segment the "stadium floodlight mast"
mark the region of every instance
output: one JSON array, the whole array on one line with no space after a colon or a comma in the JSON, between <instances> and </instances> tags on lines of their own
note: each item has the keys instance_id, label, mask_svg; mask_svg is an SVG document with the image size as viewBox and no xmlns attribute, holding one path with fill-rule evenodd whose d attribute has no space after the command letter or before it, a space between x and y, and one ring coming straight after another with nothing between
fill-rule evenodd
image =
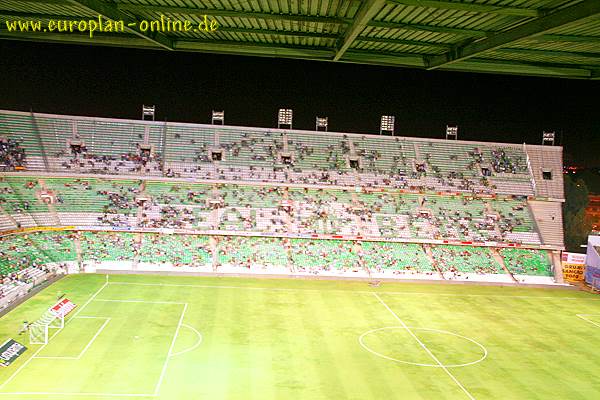
<instances>
[{"instance_id":1,"label":"stadium floodlight mast","mask_svg":"<svg viewBox=\"0 0 600 400\"><path fill-rule=\"evenodd\" d=\"M217 111L213 110L212 113L212 119L211 121L213 125L218 125L216 124L223 125L224 125L224 111Z\"/></svg>"},{"instance_id":2,"label":"stadium floodlight mast","mask_svg":"<svg viewBox=\"0 0 600 400\"><path fill-rule=\"evenodd\" d=\"M386 115L382 115L381 117L380 130L380 134L388 133L389 134L394 135L395 121L395 116Z\"/></svg>"},{"instance_id":3,"label":"stadium floodlight mast","mask_svg":"<svg viewBox=\"0 0 600 400\"><path fill-rule=\"evenodd\" d=\"M288 126L292 130L293 113L292 109L285 109L281 108L278 112L278 128L280 128L283 126Z\"/></svg>"},{"instance_id":4,"label":"stadium floodlight mast","mask_svg":"<svg viewBox=\"0 0 600 400\"><path fill-rule=\"evenodd\" d=\"M446 128L446 140L453 139L453 140L457 140L458 138L458 126L451 126L447 125Z\"/></svg>"},{"instance_id":5,"label":"stadium floodlight mast","mask_svg":"<svg viewBox=\"0 0 600 400\"><path fill-rule=\"evenodd\" d=\"M542 145L548 145L553 146L555 143L555 132L548 132L544 131L543 133L542 140Z\"/></svg>"},{"instance_id":6,"label":"stadium floodlight mast","mask_svg":"<svg viewBox=\"0 0 600 400\"><path fill-rule=\"evenodd\" d=\"M154 121L155 119L155 105L151 106L142 105L142 120L150 120Z\"/></svg>"},{"instance_id":7,"label":"stadium floodlight mast","mask_svg":"<svg viewBox=\"0 0 600 400\"><path fill-rule=\"evenodd\" d=\"M316 117L316 131L327 131L328 129L328 117Z\"/></svg>"}]
</instances>

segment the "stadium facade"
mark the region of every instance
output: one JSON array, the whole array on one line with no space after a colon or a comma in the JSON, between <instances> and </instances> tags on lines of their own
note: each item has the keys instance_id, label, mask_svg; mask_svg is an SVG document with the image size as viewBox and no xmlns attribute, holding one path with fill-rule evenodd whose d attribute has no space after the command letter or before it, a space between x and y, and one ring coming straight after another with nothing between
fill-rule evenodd
<instances>
[{"instance_id":1,"label":"stadium facade","mask_svg":"<svg viewBox=\"0 0 600 400\"><path fill-rule=\"evenodd\" d=\"M296 130L115 119L0 111L0 137L2 141L0 192L0 249L5 255L3 271L10 271L32 264L67 263L70 268L156 270L262 273L467 280L513 283L562 283L560 251L564 249L562 214L563 196L562 147Z\"/></svg>"}]
</instances>

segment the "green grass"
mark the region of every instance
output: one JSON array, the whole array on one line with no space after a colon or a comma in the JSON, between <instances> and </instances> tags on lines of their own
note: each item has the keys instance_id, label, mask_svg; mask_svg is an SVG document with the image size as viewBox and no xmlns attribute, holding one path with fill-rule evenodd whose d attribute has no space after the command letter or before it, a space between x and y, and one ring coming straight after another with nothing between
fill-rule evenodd
<instances>
[{"instance_id":1,"label":"green grass","mask_svg":"<svg viewBox=\"0 0 600 400\"><path fill-rule=\"evenodd\" d=\"M0 319L0 339L14 338L30 347L13 365L0 369L0 399L232 399L470 399L466 392L475 399L596 399L600 391L600 360L598 347L600 328L575 314L593 314L587 318L600 324L600 298L585 293L565 290L449 285L386 283L374 290L364 282L113 275L106 287L104 275L74 275L60 280ZM30 345L25 337L16 335L23 320L34 320L56 300L57 293L62 293L79 305L64 328L46 346ZM486 347L487 357L473 365L447 368L420 366L389 360L367 351L358 341L362 335L362 343L374 352L401 361L420 364L452 365L474 362L483 357L484 351L466 337ZM112 396L108 394L154 394L158 387L157 397ZM73 357L69 359L29 358L35 353L44 357ZM144 302L106 302L105 300L138 300ZM12 394L18 392L43 392L47 394ZM431 354L419 345L415 337L425 345ZM194 329L202 334L201 343Z\"/></svg>"}]
</instances>

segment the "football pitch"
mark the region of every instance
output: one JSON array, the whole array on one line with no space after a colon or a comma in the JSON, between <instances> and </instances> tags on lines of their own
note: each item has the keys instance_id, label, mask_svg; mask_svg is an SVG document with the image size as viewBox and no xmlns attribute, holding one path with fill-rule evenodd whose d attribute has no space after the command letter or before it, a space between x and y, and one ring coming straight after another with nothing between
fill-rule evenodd
<instances>
[{"instance_id":1,"label":"football pitch","mask_svg":"<svg viewBox=\"0 0 600 400\"><path fill-rule=\"evenodd\" d=\"M600 297L578 291L461 285L434 285L386 282L374 289L365 282L193 277L143 275L73 275L56 282L0 319L1 341L12 337L29 348L9 367L0 367L0 400L9 399L222 399L477 399L600 399ZM67 316L62 330L51 330L48 344L30 346L28 336L17 334L24 320L36 320L63 294L79 306Z\"/></svg>"}]
</instances>

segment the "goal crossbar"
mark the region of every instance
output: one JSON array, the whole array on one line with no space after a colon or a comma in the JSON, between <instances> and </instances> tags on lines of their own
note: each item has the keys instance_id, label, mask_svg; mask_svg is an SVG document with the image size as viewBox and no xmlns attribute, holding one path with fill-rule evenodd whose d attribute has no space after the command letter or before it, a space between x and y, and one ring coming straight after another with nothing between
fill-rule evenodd
<instances>
[{"instance_id":1,"label":"goal crossbar","mask_svg":"<svg viewBox=\"0 0 600 400\"><path fill-rule=\"evenodd\" d=\"M55 312L48 310L37 320L29 326L29 334L30 344L47 344L48 342L50 329L60 329L64 328L64 312Z\"/></svg>"}]
</instances>

